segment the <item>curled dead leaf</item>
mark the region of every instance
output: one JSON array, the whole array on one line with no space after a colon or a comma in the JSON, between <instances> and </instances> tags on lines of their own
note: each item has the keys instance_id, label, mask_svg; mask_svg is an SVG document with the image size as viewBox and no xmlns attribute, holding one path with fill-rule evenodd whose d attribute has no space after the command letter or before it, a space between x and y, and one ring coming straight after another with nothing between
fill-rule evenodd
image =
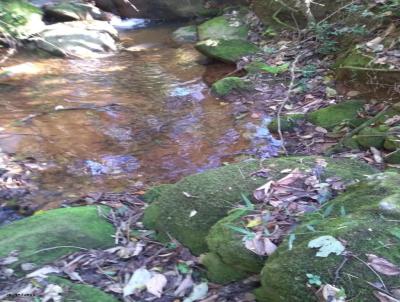
<instances>
[{"instance_id":1,"label":"curled dead leaf","mask_svg":"<svg viewBox=\"0 0 400 302\"><path fill-rule=\"evenodd\" d=\"M400 275L400 267L394 264L383 258L377 256L373 254L367 254L368 259L368 263L373 269L382 274L389 276L396 276Z\"/></svg>"}]
</instances>

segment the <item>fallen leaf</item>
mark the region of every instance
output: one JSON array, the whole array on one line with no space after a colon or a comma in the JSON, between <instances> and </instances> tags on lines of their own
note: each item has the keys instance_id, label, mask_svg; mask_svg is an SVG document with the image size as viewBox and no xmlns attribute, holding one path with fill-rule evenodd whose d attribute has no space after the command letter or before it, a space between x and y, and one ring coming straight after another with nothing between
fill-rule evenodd
<instances>
[{"instance_id":1,"label":"fallen leaf","mask_svg":"<svg viewBox=\"0 0 400 302\"><path fill-rule=\"evenodd\" d=\"M188 297L183 300L183 302L192 302L200 300L206 297L208 292L208 284L204 282L194 286L194 287L191 293Z\"/></svg>"},{"instance_id":2,"label":"fallen leaf","mask_svg":"<svg viewBox=\"0 0 400 302\"><path fill-rule=\"evenodd\" d=\"M36 267L37 269L37 265L33 263L25 263L21 264L21 269L24 271L31 271L35 269Z\"/></svg>"},{"instance_id":3,"label":"fallen leaf","mask_svg":"<svg viewBox=\"0 0 400 302\"><path fill-rule=\"evenodd\" d=\"M187 275L185 278L178 287L175 291L174 294L176 296L181 297L185 295L187 290L193 287L193 281L191 275Z\"/></svg>"},{"instance_id":4,"label":"fallen leaf","mask_svg":"<svg viewBox=\"0 0 400 302\"><path fill-rule=\"evenodd\" d=\"M368 259L368 263L372 268L378 272L388 276L395 276L400 275L400 267L394 264L383 258L377 256L373 254L367 254Z\"/></svg>"},{"instance_id":5,"label":"fallen leaf","mask_svg":"<svg viewBox=\"0 0 400 302\"><path fill-rule=\"evenodd\" d=\"M136 270L128 282L123 289L123 296L125 297L133 294L136 290L140 290L145 288L147 283L151 278L152 277L151 272L144 268L139 268L141 269Z\"/></svg>"},{"instance_id":6,"label":"fallen leaf","mask_svg":"<svg viewBox=\"0 0 400 302\"><path fill-rule=\"evenodd\" d=\"M269 256L276 251L277 247L269 238L263 237L262 235L258 235L254 237L255 238L245 240L245 247L249 250L260 256L264 256L268 255Z\"/></svg>"},{"instance_id":7,"label":"fallen leaf","mask_svg":"<svg viewBox=\"0 0 400 302\"><path fill-rule=\"evenodd\" d=\"M342 290L339 289L329 284L322 285L316 294L321 302L345 302L346 297L345 296Z\"/></svg>"},{"instance_id":8,"label":"fallen leaf","mask_svg":"<svg viewBox=\"0 0 400 302\"><path fill-rule=\"evenodd\" d=\"M379 291L374 291L373 293L375 297L380 301L378 302L400 302L400 300L397 299L386 294Z\"/></svg>"},{"instance_id":9,"label":"fallen leaf","mask_svg":"<svg viewBox=\"0 0 400 302\"><path fill-rule=\"evenodd\" d=\"M345 248L342 243L332 236L326 235L328 236L322 236L310 241L308 244L309 249L310 248L318 248L319 250L316 254L317 257L327 257L332 253L338 255L340 255L345 249Z\"/></svg>"},{"instance_id":10,"label":"fallen leaf","mask_svg":"<svg viewBox=\"0 0 400 302\"><path fill-rule=\"evenodd\" d=\"M58 285L52 284L48 284L45 289L44 294L44 298L43 296L42 302L52 301L55 302L60 302L64 299L63 298L61 294L63 293L63 289Z\"/></svg>"},{"instance_id":11,"label":"fallen leaf","mask_svg":"<svg viewBox=\"0 0 400 302\"><path fill-rule=\"evenodd\" d=\"M163 289L167 283L167 279L164 275L157 273L156 272L146 284L146 288L148 292L159 298L161 297L163 290Z\"/></svg>"},{"instance_id":12,"label":"fallen leaf","mask_svg":"<svg viewBox=\"0 0 400 302\"><path fill-rule=\"evenodd\" d=\"M248 222L246 226L248 228L253 228L262 224L262 220L261 217L256 217L256 218L249 221Z\"/></svg>"},{"instance_id":13,"label":"fallen leaf","mask_svg":"<svg viewBox=\"0 0 400 302\"><path fill-rule=\"evenodd\" d=\"M196 210L192 210L189 215L190 218L196 215L197 213L197 211Z\"/></svg>"},{"instance_id":14,"label":"fallen leaf","mask_svg":"<svg viewBox=\"0 0 400 302\"><path fill-rule=\"evenodd\" d=\"M58 268L51 266L44 266L44 267L37 270L25 276L28 278L32 278L36 277L43 278L47 278L47 275L53 273L60 273L60 271Z\"/></svg>"}]
</instances>

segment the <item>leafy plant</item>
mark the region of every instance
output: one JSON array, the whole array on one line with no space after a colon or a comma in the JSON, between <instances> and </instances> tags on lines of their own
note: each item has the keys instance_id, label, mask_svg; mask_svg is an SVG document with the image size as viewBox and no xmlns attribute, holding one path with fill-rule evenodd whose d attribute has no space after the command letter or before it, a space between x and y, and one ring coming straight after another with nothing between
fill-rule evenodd
<instances>
[{"instance_id":1,"label":"leafy plant","mask_svg":"<svg viewBox=\"0 0 400 302\"><path fill-rule=\"evenodd\" d=\"M311 285L316 285L318 287L322 285L321 277L320 276L308 273L306 275L308 279L308 283Z\"/></svg>"}]
</instances>

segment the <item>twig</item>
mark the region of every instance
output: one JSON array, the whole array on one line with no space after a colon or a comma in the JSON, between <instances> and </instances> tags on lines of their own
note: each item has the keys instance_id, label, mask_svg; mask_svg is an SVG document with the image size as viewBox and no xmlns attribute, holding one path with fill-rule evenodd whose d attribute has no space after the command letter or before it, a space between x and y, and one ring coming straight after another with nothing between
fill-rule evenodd
<instances>
[{"instance_id":1,"label":"twig","mask_svg":"<svg viewBox=\"0 0 400 302\"><path fill-rule=\"evenodd\" d=\"M325 18L318 22L317 25L319 25L324 22L328 20L332 17L336 15L338 13L350 6L354 4L356 1L354 0L349 3L341 7L329 15Z\"/></svg>"},{"instance_id":2,"label":"twig","mask_svg":"<svg viewBox=\"0 0 400 302\"><path fill-rule=\"evenodd\" d=\"M302 53L300 53L294 60L291 67L290 71L291 79L286 96L278 110L277 115L277 125L279 137L281 141L282 147L282 148L286 154L288 153L284 145L284 140L281 128L281 114L284 107L289 101L295 84L296 72L296 66L298 62L302 55Z\"/></svg>"},{"instance_id":3,"label":"twig","mask_svg":"<svg viewBox=\"0 0 400 302\"><path fill-rule=\"evenodd\" d=\"M48 251L61 248L73 248L86 251L89 251L89 249L81 247L75 246L53 246L55 247L46 248L36 251L30 254L30 256L41 252Z\"/></svg>"},{"instance_id":4,"label":"twig","mask_svg":"<svg viewBox=\"0 0 400 302\"><path fill-rule=\"evenodd\" d=\"M336 270L335 272L335 276L333 284L335 285L340 277L340 272L348 260L349 260L347 256L345 255L344 259L343 260L339 266Z\"/></svg>"}]
</instances>

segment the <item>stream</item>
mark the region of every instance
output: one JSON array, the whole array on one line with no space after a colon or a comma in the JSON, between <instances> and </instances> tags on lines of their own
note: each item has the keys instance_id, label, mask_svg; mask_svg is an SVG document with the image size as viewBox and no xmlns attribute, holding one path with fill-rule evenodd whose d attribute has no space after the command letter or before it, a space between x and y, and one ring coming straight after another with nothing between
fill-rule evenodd
<instances>
[{"instance_id":1,"label":"stream","mask_svg":"<svg viewBox=\"0 0 400 302\"><path fill-rule=\"evenodd\" d=\"M0 147L3 152L13 155L15 159L35 164L37 170L33 175L33 181L37 187L31 198L32 205L36 210L58 207L64 200L76 198L90 192L117 192L135 190L142 184L149 185L174 182L187 175L199 172L234 161L236 157L255 152L254 148L260 145L264 148L269 135L265 128L266 121L249 113L238 118L231 105L214 98L203 79L203 75L208 67L199 63L205 59L190 45L177 45L169 38L177 26L157 25L144 28L121 31L121 43L128 49L109 57L83 60L42 57L21 53L8 61L7 65L26 64L30 70L25 77L0 84Z\"/></svg>"}]
</instances>

